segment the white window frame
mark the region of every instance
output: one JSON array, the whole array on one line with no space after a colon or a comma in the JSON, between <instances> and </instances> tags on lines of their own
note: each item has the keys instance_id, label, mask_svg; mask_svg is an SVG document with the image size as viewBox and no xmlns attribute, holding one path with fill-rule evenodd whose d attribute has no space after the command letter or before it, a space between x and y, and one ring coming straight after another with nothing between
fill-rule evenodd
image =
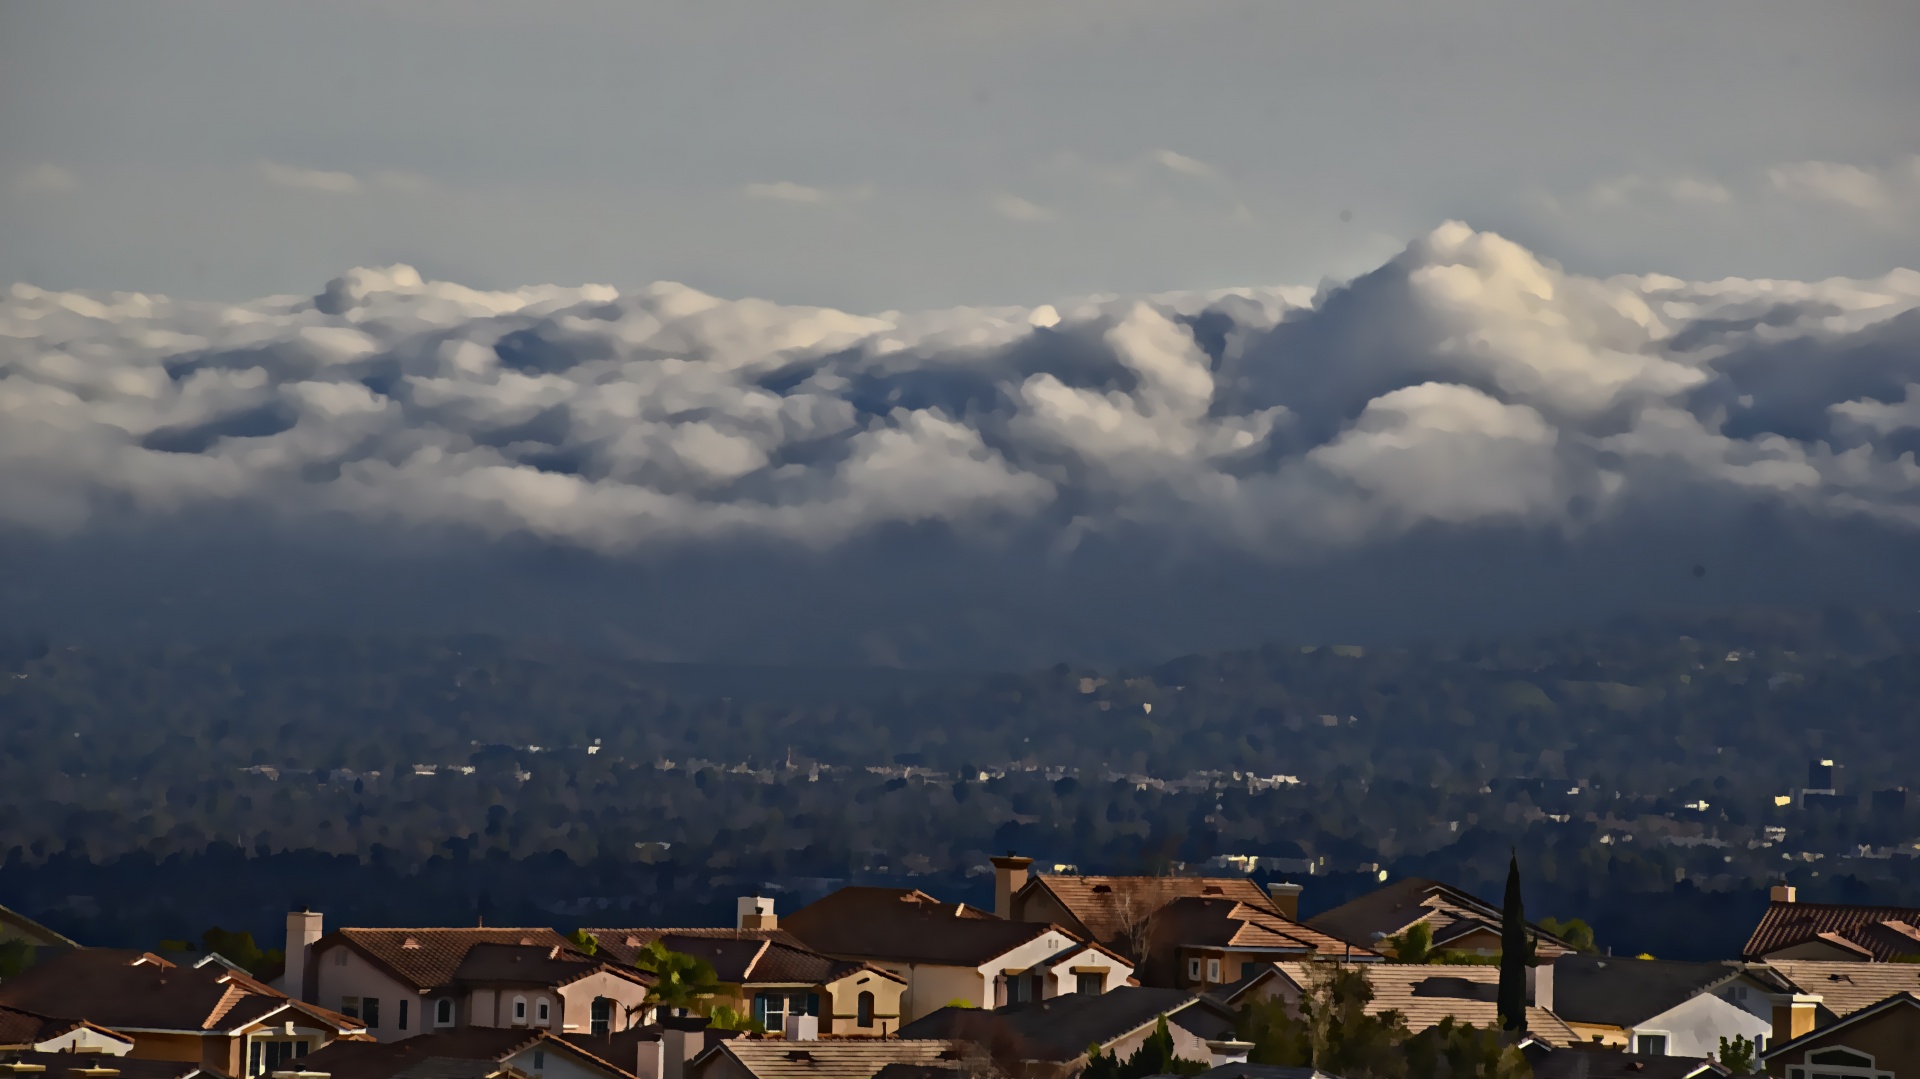
<instances>
[{"instance_id":1,"label":"white window frame","mask_svg":"<svg viewBox=\"0 0 1920 1079\"><path fill-rule=\"evenodd\" d=\"M1217 984L1221 982L1221 959L1209 957L1206 964L1207 974L1207 982L1211 984Z\"/></svg>"},{"instance_id":2,"label":"white window frame","mask_svg":"<svg viewBox=\"0 0 1920 1079\"><path fill-rule=\"evenodd\" d=\"M541 1026L548 1026L551 1022L551 1003L548 998L542 996L535 999L535 1024Z\"/></svg>"},{"instance_id":3,"label":"white window frame","mask_svg":"<svg viewBox=\"0 0 1920 1079\"><path fill-rule=\"evenodd\" d=\"M1198 957L1189 957L1188 966L1188 971L1189 979L1196 982L1201 979L1201 959Z\"/></svg>"},{"instance_id":4,"label":"white window frame","mask_svg":"<svg viewBox=\"0 0 1920 1079\"><path fill-rule=\"evenodd\" d=\"M512 1025L521 1026L528 1024L528 1002L525 996L515 996L512 1000L510 1016Z\"/></svg>"}]
</instances>

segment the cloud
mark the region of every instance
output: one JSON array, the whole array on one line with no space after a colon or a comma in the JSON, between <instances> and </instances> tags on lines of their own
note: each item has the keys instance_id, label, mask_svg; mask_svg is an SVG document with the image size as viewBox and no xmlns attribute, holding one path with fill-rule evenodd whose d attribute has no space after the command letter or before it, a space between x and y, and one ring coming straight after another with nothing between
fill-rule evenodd
<instances>
[{"instance_id":1,"label":"cloud","mask_svg":"<svg viewBox=\"0 0 1920 1079\"><path fill-rule=\"evenodd\" d=\"M78 185L78 177L71 171L52 162L39 164L18 172L12 181L11 188L15 193L28 194L59 193L74 190Z\"/></svg>"},{"instance_id":2,"label":"cloud","mask_svg":"<svg viewBox=\"0 0 1920 1079\"><path fill-rule=\"evenodd\" d=\"M489 291L428 279L407 266L353 269L308 298L225 304L14 286L0 307L0 537L38 537L68 553L85 537L195 531L201 521L243 519L292 536L351 523L377 552L405 537L465 537L461 543L583 552L617 567L700 559L716 574L696 589L733 588L790 554L849 561L811 572L925 623L1020 581L1064 580L1106 566L1067 607L1094 612L1109 588L1150 601L1141 565L1234 566L1239 592L1284 580L1303 596L1335 565L1367 565L1358 580L1386 580L1390 549L1488 551L1489 537L1617 553L1662 530L1727 527L1747 544L1770 542L1753 513L1898 537L1907 550L1920 523L1920 272L1817 282L1582 277L1498 235L1447 223L1371 272L1317 294L1274 288L876 315L721 298L668 282L629 292L594 285ZM1057 639L1034 627L1073 612L1014 617L1031 582L980 615L983 635L1032 659L1125 633L1170 648L1204 639L1172 613L1135 624L1114 614ZM969 581L958 599L934 600L935 580ZM768 568L767 595L795 584Z\"/></svg>"},{"instance_id":3,"label":"cloud","mask_svg":"<svg viewBox=\"0 0 1920 1079\"><path fill-rule=\"evenodd\" d=\"M749 183L742 188L742 195L751 199L803 204L819 204L827 202L831 196L825 189L784 181L768 183Z\"/></svg>"},{"instance_id":4,"label":"cloud","mask_svg":"<svg viewBox=\"0 0 1920 1079\"><path fill-rule=\"evenodd\" d=\"M1857 165L1819 161L1808 161L1779 165L1768 170L1768 177L1775 190L1792 198L1828 203L1860 211L1875 212L1899 206L1920 209L1920 155L1913 155L1887 168L1866 168Z\"/></svg>"},{"instance_id":5,"label":"cloud","mask_svg":"<svg viewBox=\"0 0 1920 1079\"><path fill-rule=\"evenodd\" d=\"M359 178L348 172L319 170L285 165L270 161L262 161L257 164L260 173L269 183L289 189L334 194L358 194L365 186Z\"/></svg>"},{"instance_id":6,"label":"cloud","mask_svg":"<svg viewBox=\"0 0 1920 1079\"><path fill-rule=\"evenodd\" d=\"M1717 180L1689 175L1659 176L1629 174L1600 180L1587 190L1586 200L1596 206L1617 207L1639 202L1655 201L1686 205L1725 205L1735 200L1733 191Z\"/></svg>"},{"instance_id":7,"label":"cloud","mask_svg":"<svg viewBox=\"0 0 1920 1079\"><path fill-rule=\"evenodd\" d=\"M990 202L991 207L996 214L1009 220L1023 222L1042 222L1054 220L1057 215L1053 210L1016 195L1002 192L994 195Z\"/></svg>"},{"instance_id":8,"label":"cloud","mask_svg":"<svg viewBox=\"0 0 1920 1079\"><path fill-rule=\"evenodd\" d=\"M1153 152L1152 157L1160 165L1175 172L1197 177L1211 178L1217 174L1215 169L1204 161L1167 149L1158 149Z\"/></svg>"}]
</instances>

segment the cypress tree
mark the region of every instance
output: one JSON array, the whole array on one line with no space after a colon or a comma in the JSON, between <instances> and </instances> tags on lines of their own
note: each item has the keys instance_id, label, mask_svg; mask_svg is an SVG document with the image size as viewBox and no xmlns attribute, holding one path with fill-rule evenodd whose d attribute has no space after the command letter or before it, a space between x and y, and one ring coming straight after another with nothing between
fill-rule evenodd
<instances>
[{"instance_id":1,"label":"cypress tree","mask_svg":"<svg viewBox=\"0 0 1920 1079\"><path fill-rule=\"evenodd\" d=\"M1511 857L1504 899L1502 925L1502 946L1497 1000L1498 1012L1503 1029L1523 1036L1527 1030L1526 1007L1527 990L1526 983L1529 952L1516 851Z\"/></svg>"}]
</instances>

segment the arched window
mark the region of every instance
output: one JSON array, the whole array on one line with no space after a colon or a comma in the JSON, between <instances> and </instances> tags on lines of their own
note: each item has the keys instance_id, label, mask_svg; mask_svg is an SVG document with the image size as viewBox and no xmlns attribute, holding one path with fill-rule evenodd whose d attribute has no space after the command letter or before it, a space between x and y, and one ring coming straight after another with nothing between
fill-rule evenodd
<instances>
[{"instance_id":1,"label":"arched window","mask_svg":"<svg viewBox=\"0 0 1920 1079\"><path fill-rule=\"evenodd\" d=\"M870 1028L874 1025L875 997L871 991L863 991L858 994L856 1005L857 1016L856 1021L858 1026L865 1028Z\"/></svg>"},{"instance_id":2,"label":"arched window","mask_svg":"<svg viewBox=\"0 0 1920 1079\"><path fill-rule=\"evenodd\" d=\"M525 997L517 996L512 1000L512 1010L511 1014L512 1022L516 1024L525 1024L527 1020L527 1001Z\"/></svg>"},{"instance_id":3,"label":"arched window","mask_svg":"<svg viewBox=\"0 0 1920 1079\"><path fill-rule=\"evenodd\" d=\"M591 1002L590 1013L590 1033L597 1036L603 1036L611 1033L611 1028L613 1009L613 1001L604 997L597 997Z\"/></svg>"},{"instance_id":4,"label":"arched window","mask_svg":"<svg viewBox=\"0 0 1920 1079\"><path fill-rule=\"evenodd\" d=\"M435 1013L434 1022L437 1027L449 1027L454 1025L455 1019L455 1008L454 1001L449 998L440 998L435 1003Z\"/></svg>"},{"instance_id":5,"label":"arched window","mask_svg":"<svg viewBox=\"0 0 1920 1079\"><path fill-rule=\"evenodd\" d=\"M535 1024L544 1026L550 1024L550 1001L544 997L538 997L535 1003Z\"/></svg>"}]
</instances>

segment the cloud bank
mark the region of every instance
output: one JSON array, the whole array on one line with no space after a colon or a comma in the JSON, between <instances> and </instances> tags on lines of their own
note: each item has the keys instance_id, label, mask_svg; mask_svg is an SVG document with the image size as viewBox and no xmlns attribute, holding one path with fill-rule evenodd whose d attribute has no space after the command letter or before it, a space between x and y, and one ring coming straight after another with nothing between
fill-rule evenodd
<instances>
[{"instance_id":1,"label":"cloud bank","mask_svg":"<svg viewBox=\"0 0 1920 1079\"><path fill-rule=\"evenodd\" d=\"M1218 590L1187 605L1195 581L1232 566L1232 593L1266 587L1324 609L1344 602L1310 583L1336 571L1369 581L1454 575L1439 553L1509 546L1574 553L1586 596L1618 587L1598 565L1651 535L1713 534L1673 558L1744 535L1752 547L1872 534L1897 548L1920 535L1920 272L1816 282L1577 276L1499 236L1449 222L1373 272L1339 286L1085 300L1042 307L865 314L712 297L681 285L475 290L398 267L352 270L313 295L224 304L13 287L0 306L0 531L31 558L59 559L164 533L190 555L201 528L246 548L338 533L377 563L382 545L573 553L607 575L687 566L685 604L767 574L789 578L746 604L758 634L846 582L846 654L884 661L993 661L1194 645L1286 624L1245 611L1217 620ZM936 592L1020 581L1079 581L1101 595L1061 595L1064 621L942 607ZM990 655L964 644L903 655L869 588L924 625L981 617L974 641L1029 633ZM745 629L687 627L687 655L722 654ZM1135 614L1107 614L1115 589L1141 596Z\"/></svg>"}]
</instances>

